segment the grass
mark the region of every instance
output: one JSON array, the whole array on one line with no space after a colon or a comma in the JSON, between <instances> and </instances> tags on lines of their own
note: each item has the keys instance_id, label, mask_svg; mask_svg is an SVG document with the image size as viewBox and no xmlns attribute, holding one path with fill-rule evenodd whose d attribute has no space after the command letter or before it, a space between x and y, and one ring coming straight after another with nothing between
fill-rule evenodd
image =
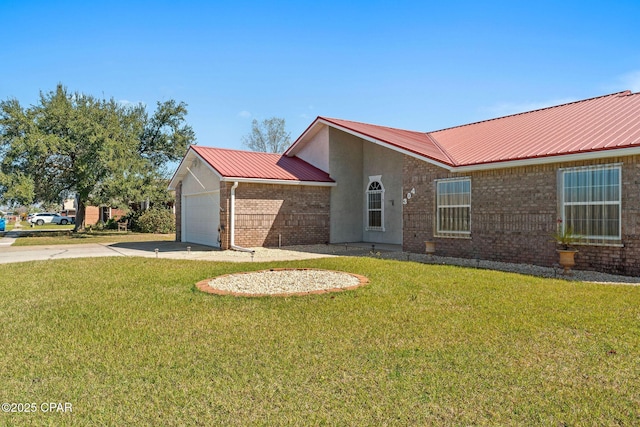
<instances>
[{"instance_id":1,"label":"grass","mask_svg":"<svg viewBox=\"0 0 640 427\"><path fill-rule=\"evenodd\" d=\"M65 230L60 232L48 231L45 236L38 232L18 238L12 246L31 246L48 245L71 244L100 243L125 242L136 242L166 240L171 241L175 240L175 234L163 234L141 233L109 231L96 231L72 233L73 225L69 230Z\"/></svg>"},{"instance_id":2,"label":"grass","mask_svg":"<svg viewBox=\"0 0 640 427\"><path fill-rule=\"evenodd\" d=\"M32 228L30 223L27 223L27 226L23 229L26 230L30 230L28 229L35 230L72 230L76 227L75 226L74 224L64 224L66 225L59 224L47 223L40 225L36 225L34 224Z\"/></svg>"},{"instance_id":3,"label":"grass","mask_svg":"<svg viewBox=\"0 0 640 427\"><path fill-rule=\"evenodd\" d=\"M9 231L13 230L15 226L15 222L9 222L5 220L5 231ZM29 227L29 223L25 221L22 221L21 223L22 227Z\"/></svg>"},{"instance_id":4,"label":"grass","mask_svg":"<svg viewBox=\"0 0 640 427\"><path fill-rule=\"evenodd\" d=\"M73 413L0 414L0 424L9 425L552 425L637 425L640 421L640 287L587 284L498 272L366 258L338 258L292 262L239 264L128 258L91 258L68 261L50 261L0 265L0 402L71 402ZM242 298L204 294L194 289L196 281L231 272L263 269L276 266L329 268L367 275L372 283L355 291L303 297L277 298Z\"/></svg>"},{"instance_id":5,"label":"grass","mask_svg":"<svg viewBox=\"0 0 640 427\"><path fill-rule=\"evenodd\" d=\"M25 221L21 221L21 226L23 231L48 230L73 230L75 225L71 224L64 225L56 224L46 223L42 225L34 225L32 226L29 222ZM8 221L5 225L5 231L10 231L15 229L15 222L8 223Z\"/></svg>"}]
</instances>

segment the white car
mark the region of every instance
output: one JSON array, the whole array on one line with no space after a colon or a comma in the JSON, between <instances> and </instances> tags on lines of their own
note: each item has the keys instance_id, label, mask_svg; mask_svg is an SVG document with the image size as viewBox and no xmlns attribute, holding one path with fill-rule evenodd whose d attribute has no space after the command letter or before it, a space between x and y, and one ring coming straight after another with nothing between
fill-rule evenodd
<instances>
[{"instance_id":1,"label":"white car","mask_svg":"<svg viewBox=\"0 0 640 427\"><path fill-rule=\"evenodd\" d=\"M42 225L46 223L49 223L65 225L72 222L72 218L62 216L56 213L50 213L44 212L46 213L38 213L33 215L29 220L30 224Z\"/></svg>"},{"instance_id":2,"label":"white car","mask_svg":"<svg viewBox=\"0 0 640 427\"><path fill-rule=\"evenodd\" d=\"M74 224L75 222L75 217L71 216L68 216L56 214L55 215L51 221L51 223L56 224L65 225L70 224Z\"/></svg>"}]
</instances>

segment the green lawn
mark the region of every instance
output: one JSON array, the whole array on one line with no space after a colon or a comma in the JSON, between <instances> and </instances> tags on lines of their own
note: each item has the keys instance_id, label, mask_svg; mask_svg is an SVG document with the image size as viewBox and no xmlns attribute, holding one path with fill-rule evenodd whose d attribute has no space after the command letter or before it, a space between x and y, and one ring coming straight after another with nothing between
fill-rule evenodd
<instances>
[{"instance_id":1,"label":"green lawn","mask_svg":"<svg viewBox=\"0 0 640 427\"><path fill-rule=\"evenodd\" d=\"M175 234L160 234L107 231L98 231L71 233L73 226L69 226L72 227L67 231L63 231L59 233L49 231L45 233L33 233L33 235L18 238L12 246L32 246L47 245L70 244L99 243L126 242L132 242L153 241L166 240L171 241L175 240Z\"/></svg>"},{"instance_id":2,"label":"green lawn","mask_svg":"<svg viewBox=\"0 0 640 427\"><path fill-rule=\"evenodd\" d=\"M43 230L41 229L50 230L73 230L76 226L73 224L64 224L66 225L59 224L47 223L40 225L33 224L33 228L30 223L26 223L28 224L22 228L25 230Z\"/></svg>"},{"instance_id":3,"label":"green lawn","mask_svg":"<svg viewBox=\"0 0 640 427\"><path fill-rule=\"evenodd\" d=\"M587 284L497 272L367 258L339 258L268 264L243 264L127 258L93 258L0 265L0 402L70 402L73 413L0 414L0 425L336 425L555 425L638 425L640 421L640 287ZM316 267L348 271L368 276L372 283L354 291L303 297L277 298L242 298L204 294L194 289L196 281L230 272L263 269L277 266Z\"/></svg>"},{"instance_id":4,"label":"green lawn","mask_svg":"<svg viewBox=\"0 0 640 427\"><path fill-rule=\"evenodd\" d=\"M5 221L5 231L10 231L14 229L15 225L15 223L13 222L9 222ZM29 223L25 222L27 221L23 221L22 220L21 225L26 228L29 227ZM0 233L1 235L1 231Z\"/></svg>"}]
</instances>

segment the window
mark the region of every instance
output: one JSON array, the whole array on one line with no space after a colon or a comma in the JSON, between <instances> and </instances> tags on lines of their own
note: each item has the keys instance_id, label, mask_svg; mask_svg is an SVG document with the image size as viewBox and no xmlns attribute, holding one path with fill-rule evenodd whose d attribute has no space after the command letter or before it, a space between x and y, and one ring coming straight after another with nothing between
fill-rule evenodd
<instances>
[{"instance_id":1,"label":"window","mask_svg":"<svg viewBox=\"0 0 640 427\"><path fill-rule=\"evenodd\" d=\"M457 179L437 180L436 183L437 234L441 236L450 236L457 237L466 235L470 235L471 193L471 182L469 178Z\"/></svg>"},{"instance_id":2,"label":"window","mask_svg":"<svg viewBox=\"0 0 640 427\"><path fill-rule=\"evenodd\" d=\"M366 229L369 231L384 231L384 188L380 180L380 176L376 176L374 177L369 177L370 181L367 188L367 225Z\"/></svg>"},{"instance_id":3,"label":"window","mask_svg":"<svg viewBox=\"0 0 640 427\"><path fill-rule=\"evenodd\" d=\"M572 233L589 242L594 243L621 239L621 165L599 165L593 166L560 169L561 189L561 216L563 227L569 227Z\"/></svg>"}]
</instances>

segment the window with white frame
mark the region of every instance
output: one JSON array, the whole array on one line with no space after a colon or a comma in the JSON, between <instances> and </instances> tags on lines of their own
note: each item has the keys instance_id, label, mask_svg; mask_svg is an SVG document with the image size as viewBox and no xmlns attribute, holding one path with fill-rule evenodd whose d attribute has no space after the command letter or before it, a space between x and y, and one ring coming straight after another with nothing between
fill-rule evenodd
<instances>
[{"instance_id":1,"label":"window with white frame","mask_svg":"<svg viewBox=\"0 0 640 427\"><path fill-rule=\"evenodd\" d=\"M368 185L366 194L367 198L367 225L366 229L369 231L384 231L384 189L379 176L369 177L370 180Z\"/></svg>"},{"instance_id":2,"label":"window with white frame","mask_svg":"<svg viewBox=\"0 0 640 427\"><path fill-rule=\"evenodd\" d=\"M561 195L561 215L563 230L569 229L572 234L578 236L588 242L599 242L617 240L621 240L621 166L616 164L560 169Z\"/></svg>"},{"instance_id":3,"label":"window with white frame","mask_svg":"<svg viewBox=\"0 0 640 427\"><path fill-rule=\"evenodd\" d=\"M454 179L436 180L436 210L437 234L441 236L450 236L454 237L471 235L471 182L470 178L456 178Z\"/></svg>"}]
</instances>

